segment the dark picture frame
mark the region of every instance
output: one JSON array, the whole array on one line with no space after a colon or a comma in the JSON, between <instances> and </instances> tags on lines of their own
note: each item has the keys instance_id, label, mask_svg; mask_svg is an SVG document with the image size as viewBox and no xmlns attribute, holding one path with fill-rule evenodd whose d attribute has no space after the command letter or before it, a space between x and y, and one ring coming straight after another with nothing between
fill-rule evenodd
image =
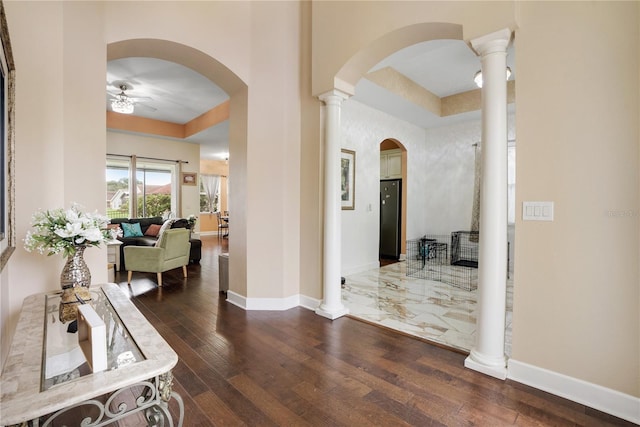
<instances>
[{"instance_id":1,"label":"dark picture frame","mask_svg":"<svg viewBox=\"0 0 640 427\"><path fill-rule=\"evenodd\" d=\"M2 142L0 148L0 272L5 267L16 246L15 229L15 161L14 157L15 149L15 68L4 7L4 4L0 0L0 123L0 133Z\"/></svg>"},{"instance_id":2,"label":"dark picture frame","mask_svg":"<svg viewBox=\"0 0 640 427\"><path fill-rule=\"evenodd\" d=\"M356 154L354 150L341 149L341 163L340 167L341 181L341 206L342 210L355 210L355 168Z\"/></svg>"}]
</instances>

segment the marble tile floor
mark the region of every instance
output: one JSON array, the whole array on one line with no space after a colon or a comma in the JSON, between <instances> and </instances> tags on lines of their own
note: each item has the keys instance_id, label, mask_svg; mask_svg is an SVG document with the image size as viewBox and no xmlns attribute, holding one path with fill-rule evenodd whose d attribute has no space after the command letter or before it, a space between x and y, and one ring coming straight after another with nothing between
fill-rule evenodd
<instances>
[{"instance_id":1,"label":"marble tile floor","mask_svg":"<svg viewBox=\"0 0 640 427\"><path fill-rule=\"evenodd\" d=\"M407 262L398 262L386 266L347 276L342 292L342 299L351 316L357 318L427 340L466 352L470 351L475 342L477 305L477 290L467 290L441 282L406 275ZM513 291L513 274L509 274L511 278L507 282L507 291L505 333L505 355L511 356L511 330ZM456 273L447 270L451 266L443 266L443 276Z\"/></svg>"}]
</instances>

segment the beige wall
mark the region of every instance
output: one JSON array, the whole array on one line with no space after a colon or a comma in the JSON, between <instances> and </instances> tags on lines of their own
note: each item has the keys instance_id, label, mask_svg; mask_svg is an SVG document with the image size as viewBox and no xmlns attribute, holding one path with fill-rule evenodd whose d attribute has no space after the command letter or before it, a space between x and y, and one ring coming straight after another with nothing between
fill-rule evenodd
<instances>
[{"instance_id":1,"label":"beige wall","mask_svg":"<svg viewBox=\"0 0 640 427\"><path fill-rule=\"evenodd\" d=\"M516 130L518 140L516 193L519 218L521 202L527 200L551 200L555 202L554 222L516 222L513 358L535 365L640 397L640 323L638 259L639 179L638 87L639 83L638 50L638 2L548 3L518 2L518 30L516 34L517 103Z\"/></svg>"},{"instance_id":2,"label":"beige wall","mask_svg":"<svg viewBox=\"0 0 640 427\"><path fill-rule=\"evenodd\" d=\"M9 2L5 6L17 73L16 78L16 229L17 247L7 266L6 280L2 280L2 295L7 296L9 303L3 304L2 321L2 358L6 356L9 340L24 296L38 292L59 289L59 277L64 261L62 256L47 257L34 253L27 253L23 248L23 240L30 226L31 216L37 209L68 208L73 201L81 204L89 211L97 210L104 212L105 177L104 172L104 154L106 150L104 102L104 84L106 72L101 3ZM89 249L84 255L95 283L105 282L107 278L105 247Z\"/></svg>"},{"instance_id":3,"label":"beige wall","mask_svg":"<svg viewBox=\"0 0 640 427\"><path fill-rule=\"evenodd\" d=\"M312 2L302 2L301 57L301 142L300 163L301 167L300 184L300 243L299 250L302 255L300 259L300 294L318 299L322 299L322 247L323 225L322 209L323 197L323 160L321 137L320 112L321 104L313 94L311 87L312 82L311 75L311 42Z\"/></svg>"},{"instance_id":4,"label":"beige wall","mask_svg":"<svg viewBox=\"0 0 640 427\"><path fill-rule=\"evenodd\" d=\"M296 295L299 291L300 243L299 239L300 221L300 47L300 4L293 2L253 2L251 53L251 71L248 112L249 117L247 162L247 195L246 199L247 235L254 243L247 245L247 260L249 264L247 271L247 296L259 298L264 297L278 298ZM232 188L231 210L235 220L237 213L233 205L236 195ZM231 169L230 173L232 186L235 181L236 174ZM265 256L265 248L269 248L270 256ZM232 162L236 160L232 152L229 158ZM230 242L230 262L233 255Z\"/></svg>"}]
</instances>

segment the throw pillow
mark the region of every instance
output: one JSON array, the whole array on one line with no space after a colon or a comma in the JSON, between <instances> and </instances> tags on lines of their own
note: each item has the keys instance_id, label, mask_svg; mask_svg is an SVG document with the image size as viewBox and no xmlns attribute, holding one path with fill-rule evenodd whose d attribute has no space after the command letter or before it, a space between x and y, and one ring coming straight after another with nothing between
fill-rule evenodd
<instances>
[{"instance_id":1,"label":"throw pillow","mask_svg":"<svg viewBox=\"0 0 640 427\"><path fill-rule=\"evenodd\" d=\"M139 223L122 223L121 225L123 229L125 239L127 237L139 237L143 236L140 225Z\"/></svg>"},{"instance_id":2,"label":"throw pillow","mask_svg":"<svg viewBox=\"0 0 640 427\"><path fill-rule=\"evenodd\" d=\"M167 219L163 224L158 232L157 236L158 238L155 245L156 247L160 246L161 238L165 230L170 228L174 221L173 219Z\"/></svg>"},{"instance_id":3,"label":"throw pillow","mask_svg":"<svg viewBox=\"0 0 640 427\"><path fill-rule=\"evenodd\" d=\"M158 236L158 234L161 228L161 225L157 224L151 224L145 232L145 236L149 236L153 237Z\"/></svg>"}]
</instances>

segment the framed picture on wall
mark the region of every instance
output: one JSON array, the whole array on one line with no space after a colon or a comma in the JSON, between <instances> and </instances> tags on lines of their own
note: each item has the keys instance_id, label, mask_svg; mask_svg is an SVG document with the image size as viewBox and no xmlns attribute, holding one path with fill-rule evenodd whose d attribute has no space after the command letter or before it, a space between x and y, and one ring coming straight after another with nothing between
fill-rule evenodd
<instances>
[{"instance_id":1,"label":"framed picture on wall","mask_svg":"<svg viewBox=\"0 0 640 427\"><path fill-rule=\"evenodd\" d=\"M340 169L341 177L341 204L342 210L354 210L355 206L355 151L345 149L341 149L341 165Z\"/></svg>"},{"instance_id":2,"label":"framed picture on wall","mask_svg":"<svg viewBox=\"0 0 640 427\"><path fill-rule=\"evenodd\" d=\"M193 172L183 172L181 175L181 179L182 185L186 185L193 186L197 185L197 173Z\"/></svg>"},{"instance_id":3,"label":"framed picture on wall","mask_svg":"<svg viewBox=\"0 0 640 427\"><path fill-rule=\"evenodd\" d=\"M0 1L0 133L1 137L0 146L0 271L4 268L15 247L15 226L14 222L15 216L14 150L15 96L15 69L3 3Z\"/></svg>"}]
</instances>

